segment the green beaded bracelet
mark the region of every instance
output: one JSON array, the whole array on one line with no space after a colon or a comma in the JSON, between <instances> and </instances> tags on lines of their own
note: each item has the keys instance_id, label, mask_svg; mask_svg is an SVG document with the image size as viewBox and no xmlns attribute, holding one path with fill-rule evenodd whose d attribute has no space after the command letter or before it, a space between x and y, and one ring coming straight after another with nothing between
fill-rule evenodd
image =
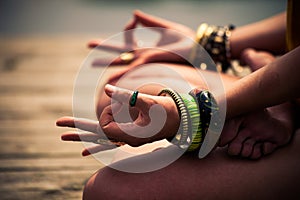
<instances>
[{"instance_id":1,"label":"green beaded bracelet","mask_svg":"<svg viewBox=\"0 0 300 200\"><path fill-rule=\"evenodd\" d=\"M187 108L192 126L192 130L190 130L191 134L191 137L187 139L189 140L187 142L190 144L187 150L189 152L193 151L199 148L202 142L202 130L200 116L199 108L194 97L189 94L180 94Z\"/></svg>"},{"instance_id":2,"label":"green beaded bracelet","mask_svg":"<svg viewBox=\"0 0 300 200\"><path fill-rule=\"evenodd\" d=\"M179 130L173 139L169 141L178 146L182 149L185 149L189 152L194 151L200 149L205 137L208 127L209 127L212 115L217 115L219 110L216 102L211 93L206 90L200 91L192 91L188 94L179 94L171 89L166 88L161 91L158 95L167 94L171 96L175 103L177 107L181 121ZM214 128L214 125L211 127Z\"/></svg>"},{"instance_id":3,"label":"green beaded bracelet","mask_svg":"<svg viewBox=\"0 0 300 200\"><path fill-rule=\"evenodd\" d=\"M199 110L198 105L194 97L188 94L179 94L171 89L167 88L161 91L158 95L167 94L171 96L175 103L177 107L180 116L181 122L180 127L175 137L170 140L169 141L178 146L182 149L187 149L187 151L193 151L200 147L202 140L202 131L200 118L200 114Z\"/></svg>"}]
</instances>

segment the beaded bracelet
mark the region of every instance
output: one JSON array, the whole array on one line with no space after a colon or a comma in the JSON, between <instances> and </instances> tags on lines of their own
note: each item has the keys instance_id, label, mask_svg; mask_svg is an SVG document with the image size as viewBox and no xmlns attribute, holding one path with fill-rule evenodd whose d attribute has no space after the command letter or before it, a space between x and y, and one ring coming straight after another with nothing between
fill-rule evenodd
<instances>
[{"instance_id":1,"label":"beaded bracelet","mask_svg":"<svg viewBox=\"0 0 300 200\"><path fill-rule=\"evenodd\" d=\"M207 131L209 127L213 129L217 129L219 124L220 124L219 120L219 108L213 96L209 91L205 90L198 91L200 90L196 89L195 89L189 92L189 94L194 97L197 101L199 109L202 128L202 133L203 139L206 135ZM214 120L216 120L210 127L211 119L215 115Z\"/></svg>"},{"instance_id":2,"label":"beaded bracelet","mask_svg":"<svg viewBox=\"0 0 300 200\"><path fill-rule=\"evenodd\" d=\"M180 94L188 110L189 117L192 125L190 132L191 132L190 136L188 139L189 146L187 150L188 152L193 151L199 148L202 142L202 130L200 114L198 105L194 97L189 94Z\"/></svg>"},{"instance_id":3,"label":"beaded bracelet","mask_svg":"<svg viewBox=\"0 0 300 200\"><path fill-rule=\"evenodd\" d=\"M230 41L231 31L234 30L235 26L234 25L222 26L214 26L212 25L210 26L205 23L202 23L197 30L196 38L196 42L202 46L210 55L215 62L219 62L221 64L221 68L224 73L228 68L229 68L231 64L230 60L231 56L230 45ZM190 58L191 63L195 66L200 66L201 58L201 49L197 47L197 44L195 44L191 51Z\"/></svg>"}]
</instances>

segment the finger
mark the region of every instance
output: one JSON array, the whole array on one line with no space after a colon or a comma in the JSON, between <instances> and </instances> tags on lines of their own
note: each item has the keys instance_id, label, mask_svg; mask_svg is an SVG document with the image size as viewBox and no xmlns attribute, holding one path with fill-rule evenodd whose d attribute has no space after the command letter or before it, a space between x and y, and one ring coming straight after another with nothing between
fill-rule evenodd
<instances>
[{"instance_id":1,"label":"finger","mask_svg":"<svg viewBox=\"0 0 300 200\"><path fill-rule=\"evenodd\" d=\"M135 123L131 119L129 123L128 120L123 120L128 118L125 116L116 116L117 113L115 113L112 105L106 107L103 111L99 119L99 122L103 131L107 137L113 140L120 141L128 144L132 146L138 146L148 141L149 139L146 132L145 134L142 132L147 130L143 129L141 131L141 126L145 125L143 124L138 125ZM143 135L146 135L147 138L139 138L140 134ZM123 123L118 121L118 122L114 121L116 120L115 118L119 119L124 122ZM122 104L118 104L121 105L122 107Z\"/></svg>"},{"instance_id":2,"label":"finger","mask_svg":"<svg viewBox=\"0 0 300 200\"><path fill-rule=\"evenodd\" d=\"M101 133L100 129L100 125L99 125L98 121L91 120L82 118L66 117L62 117L56 121L57 126L66 127L76 128L87 131L99 134Z\"/></svg>"},{"instance_id":3,"label":"finger","mask_svg":"<svg viewBox=\"0 0 300 200\"><path fill-rule=\"evenodd\" d=\"M107 58L96 59L92 64L94 66L105 66L122 65L127 65L133 61L137 58L136 53L133 51L129 52L125 52L121 53L118 57L117 56L114 60ZM130 68L130 66L126 67L129 68Z\"/></svg>"},{"instance_id":4,"label":"finger","mask_svg":"<svg viewBox=\"0 0 300 200\"><path fill-rule=\"evenodd\" d=\"M129 66L125 68L121 70L120 70L111 76L109 77L108 82L109 83L111 84L116 82L123 76L131 70L131 66L130 68Z\"/></svg>"},{"instance_id":5,"label":"finger","mask_svg":"<svg viewBox=\"0 0 300 200\"><path fill-rule=\"evenodd\" d=\"M134 13L134 15L136 19L136 21L140 23L144 26L149 27L156 27L167 28L171 27L174 23L164 19L147 14L138 10L137 9Z\"/></svg>"},{"instance_id":6,"label":"finger","mask_svg":"<svg viewBox=\"0 0 300 200\"><path fill-rule=\"evenodd\" d=\"M97 153L103 151L113 149L117 147L118 146L111 144L113 145L100 145L89 147L83 150L82 152L82 156L86 156Z\"/></svg>"},{"instance_id":7,"label":"finger","mask_svg":"<svg viewBox=\"0 0 300 200\"><path fill-rule=\"evenodd\" d=\"M92 62L92 66L95 67L103 67L112 66L123 65L127 65L128 63L123 60L119 57L118 57L112 61L112 59L106 58L97 59Z\"/></svg>"},{"instance_id":8,"label":"finger","mask_svg":"<svg viewBox=\"0 0 300 200\"><path fill-rule=\"evenodd\" d=\"M125 143L130 145L133 146L139 146L143 144L147 143L153 140L152 138L146 137L141 138L141 137L136 137L129 134L131 134L136 133L134 134L139 134L137 130L136 130L138 126L134 123L119 123L112 121L110 123L105 126L102 127L102 128L106 135L110 138L114 138L121 142L125 144ZM142 136L142 132L141 135Z\"/></svg>"},{"instance_id":9,"label":"finger","mask_svg":"<svg viewBox=\"0 0 300 200\"><path fill-rule=\"evenodd\" d=\"M100 50L104 50L109 51L120 53L129 51L132 49L129 49L122 45L105 42L102 40L93 40L89 42L88 43L88 47L91 48L96 48Z\"/></svg>"},{"instance_id":10,"label":"finger","mask_svg":"<svg viewBox=\"0 0 300 200\"><path fill-rule=\"evenodd\" d=\"M73 117L65 116L66 117L62 117L58 119L57 118L56 124L57 126L66 127L70 127L75 128L74 119Z\"/></svg>"},{"instance_id":11,"label":"finger","mask_svg":"<svg viewBox=\"0 0 300 200\"><path fill-rule=\"evenodd\" d=\"M134 15L133 19L132 19L125 25L124 30L126 31L136 28L138 22L136 17L135 14Z\"/></svg>"},{"instance_id":12,"label":"finger","mask_svg":"<svg viewBox=\"0 0 300 200\"><path fill-rule=\"evenodd\" d=\"M126 46L130 48L134 48L136 43L134 39L134 33L133 29L136 28L137 24L137 19L134 17L133 19L129 21L129 23L125 26L124 31L125 31L124 34L124 38Z\"/></svg>"},{"instance_id":13,"label":"finger","mask_svg":"<svg viewBox=\"0 0 300 200\"><path fill-rule=\"evenodd\" d=\"M134 49L136 45L136 43L134 37L134 31L133 31L136 27L138 23L139 23L146 27L154 27L167 28L172 26L174 24L173 23L166 20L161 19L157 17L152 16L144 13L140 11L135 11L134 13L134 17L131 21L130 19L129 23L125 26L124 31L125 29L124 35L125 43L128 48L130 48Z\"/></svg>"},{"instance_id":14,"label":"finger","mask_svg":"<svg viewBox=\"0 0 300 200\"><path fill-rule=\"evenodd\" d=\"M118 102L128 105L131 99L134 92L134 91L122 88L117 87L109 84L106 84L105 89L106 94L110 97ZM136 102L134 107L137 108L144 109L145 107L149 107L149 105L145 102L149 99L149 95L140 93L138 93Z\"/></svg>"},{"instance_id":15,"label":"finger","mask_svg":"<svg viewBox=\"0 0 300 200\"><path fill-rule=\"evenodd\" d=\"M99 134L89 133L84 133L70 132L66 132L62 134L61 139L64 141L78 141L91 142L95 142L102 137L99 136Z\"/></svg>"},{"instance_id":16,"label":"finger","mask_svg":"<svg viewBox=\"0 0 300 200\"><path fill-rule=\"evenodd\" d=\"M139 66L153 61L154 60L150 60L143 58L139 58L139 57L135 59L134 58L133 62L129 63L131 64L127 66L127 67L122 70L121 70L109 77L108 83L114 83L120 79L120 78L133 69Z\"/></svg>"},{"instance_id":17,"label":"finger","mask_svg":"<svg viewBox=\"0 0 300 200\"><path fill-rule=\"evenodd\" d=\"M121 129L119 125L114 121L114 115L113 111L112 106L107 106L103 111L100 117L99 122L103 130L107 137L114 139L117 139L118 141L122 141L126 143L129 141L125 134Z\"/></svg>"}]
</instances>

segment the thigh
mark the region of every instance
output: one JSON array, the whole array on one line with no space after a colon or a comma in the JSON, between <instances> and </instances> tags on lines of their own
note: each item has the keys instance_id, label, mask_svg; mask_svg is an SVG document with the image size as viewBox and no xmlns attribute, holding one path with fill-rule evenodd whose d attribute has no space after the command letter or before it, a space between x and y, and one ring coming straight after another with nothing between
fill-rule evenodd
<instances>
[{"instance_id":1,"label":"thigh","mask_svg":"<svg viewBox=\"0 0 300 200\"><path fill-rule=\"evenodd\" d=\"M105 167L92 176L85 187L84 195L84 199L299 199L300 196L298 186L300 183L300 159L299 155L300 147L300 131L298 130L292 143L285 147L278 150L271 155L256 161L236 158L227 156L224 148L217 149L204 159L199 159L191 155L185 155L168 166L156 171L145 173L129 173L118 171L109 167ZM133 160L128 159L120 162L138 162L137 158Z\"/></svg>"}]
</instances>

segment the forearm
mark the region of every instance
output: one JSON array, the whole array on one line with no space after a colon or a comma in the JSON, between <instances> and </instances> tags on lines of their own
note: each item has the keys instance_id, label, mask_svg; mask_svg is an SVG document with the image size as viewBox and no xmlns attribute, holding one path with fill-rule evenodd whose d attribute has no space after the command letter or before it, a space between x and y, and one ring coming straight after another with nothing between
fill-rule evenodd
<instances>
[{"instance_id":1,"label":"forearm","mask_svg":"<svg viewBox=\"0 0 300 200\"><path fill-rule=\"evenodd\" d=\"M299 77L300 73L300 47L299 47L276 60L272 63L241 79L233 84L232 87L228 88L226 92L227 108L227 117L229 118L251 111L279 104L299 97L300 85L300 81Z\"/></svg>"},{"instance_id":2,"label":"forearm","mask_svg":"<svg viewBox=\"0 0 300 200\"><path fill-rule=\"evenodd\" d=\"M275 16L255 23L236 28L232 33L230 41L231 43L231 53L233 58L238 58L243 50L247 48L253 48L259 50L264 50L269 51L275 54L281 54L285 52L286 48L285 34L286 26L286 13L282 13Z\"/></svg>"}]
</instances>

